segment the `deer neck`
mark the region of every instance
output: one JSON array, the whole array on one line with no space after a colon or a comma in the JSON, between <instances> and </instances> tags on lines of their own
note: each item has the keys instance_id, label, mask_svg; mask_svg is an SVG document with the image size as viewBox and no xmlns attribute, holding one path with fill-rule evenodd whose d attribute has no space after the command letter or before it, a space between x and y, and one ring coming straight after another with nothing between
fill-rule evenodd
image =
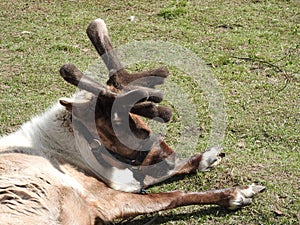
<instances>
[{"instance_id":1,"label":"deer neck","mask_svg":"<svg viewBox=\"0 0 300 225\"><path fill-rule=\"evenodd\" d=\"M81 156L76 146L75 138L73 132L71 118L71 113L67 111L64 107L59 104L56 104L42 114L33 118L28 122L22 125L20 129L15 132L0 139L1 152L23 152L28 154L41 155L47 158L58 157L56 156L62 155L69 161L74 161L75 164L81 164Z\"/></svg>"}]
</instances>

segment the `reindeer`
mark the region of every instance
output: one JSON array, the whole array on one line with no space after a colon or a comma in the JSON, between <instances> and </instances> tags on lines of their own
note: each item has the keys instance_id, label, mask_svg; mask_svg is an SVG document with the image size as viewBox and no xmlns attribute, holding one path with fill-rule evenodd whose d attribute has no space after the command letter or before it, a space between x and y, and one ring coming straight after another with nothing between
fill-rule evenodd
<instances>
[{"instance_id":1,"label":"reindeer","mask_svg":"<svg viewBox=\"0 0 300 225\"><path fill-rule=\"evenodd\" d=\"M204 171L213 166L217 159L219 151L213 148L184 160L178 160L174 151L158 135L154 135L140 117L168 122L172 114L171 110L159 104L163 98L162 93L154 88L168 76L168 71L165 67L130 75L122 66L112 46L104 20L96 19L88 26L87 33L89 37L108 69L110 76L106 86L86 76L72 64L65 64L60 70L61 76L68 82L83 89L71 98L61 98L58 103L41 115L22 125L20 129L13 133L0 139L0 224L81 224L107 224L119 218L125 218L174 208L179 206L213 204L234 210L249 204L253 196L265 188L255 184L202 192L187 192L178 190L164 193L141 194L142 190L161 181L161 177L167 177L183 174L188 174L198 170ZM130 142L130 145L121 141L119 137ZM142 78L155 77L146 82ZM161 165L157 171L155 165Z\"/></svg>"}]
</instances>

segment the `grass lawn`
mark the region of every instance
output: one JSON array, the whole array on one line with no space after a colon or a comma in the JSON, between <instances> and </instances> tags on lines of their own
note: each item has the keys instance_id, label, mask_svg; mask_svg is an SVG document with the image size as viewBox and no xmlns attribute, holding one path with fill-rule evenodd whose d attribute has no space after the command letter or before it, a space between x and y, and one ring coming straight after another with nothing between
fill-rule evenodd
<instances>
[{"instance_id":1,"label":"grass lawn","mask_svg":"<svg viewBox=\"0 0 300 225\"><path fill-rule=\"evenodd\" d=\"M0 0L0 109L0 134L5 134L15 130L32 116L42 112L60 97L70 96L74 92L74 88L67 84L60 78L58 71L65 62L72 62L84 71L99 58L84 32L90 21L99 17L104 19L109 29L111 38L116 47L135 41L155 40L172 42L194 52L210 69L213 75L218 81L225 99L227 118L226 135L223 142L225 157L218 167L209 172L186 176L180 180L167 182L149 189L153 192L180 189L190 191L217 189L256 182L266 186L266 191L258 195L251 206L231 213L218 207L189 206L163 212L154 220L154 224L300 224L300 119L300 2L296 0L284 1L267 0L233 1L227 0L139 1L135 0L113 1L86 1L76 0L62 1ZM190 92L197 106L201 131L197 151L203 151L210 131L210 115L203 95L190 88ZM193 87L180 68L171 68L171 78L184 88ZM144 224L158 215L149 215L136 218L131 221L120 221L119 224ZM167 128L176 135L177 124L175 120ZM136 65L133 69L146 67L148 65ZM135 16L134 22L129 20L129 16ZM175 142L170 138L171 145Z\"/></svg>"}]
</instances>

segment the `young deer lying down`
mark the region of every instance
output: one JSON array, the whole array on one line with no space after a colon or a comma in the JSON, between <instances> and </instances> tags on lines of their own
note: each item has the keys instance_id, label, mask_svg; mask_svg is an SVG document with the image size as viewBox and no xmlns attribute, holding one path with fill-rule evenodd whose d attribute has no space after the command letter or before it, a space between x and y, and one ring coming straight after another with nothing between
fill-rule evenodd
<instances>
[{"instance_id":1,"label":"young deer lying down","mask_svg":"<svg viewBox=\"0 0 300 225\"><path fill-rule=\"evenodd\" d=\"M171 112L167 107L158 105L162 100L162 94L153 87L162 82L169 75L166 67L135 74L130 74L124 70L113 50L104 21L98 18L90 24L87 30L88 35L109 70L110 76L106 87L84 75L72 64L65 64L60 71L62 77L68 82L83 89L71 99L64 98L43 114L26 123L17 131L0 139L0 224L105 224L119 218L124 218L188 205L213 204L232 209L236 209L249 204L253 196L265 188L255 184L205 192L189 192L179 191L151 194L140 194L141 190L160 181L164 177L190 173L199 170L204 171L210 168L217 159L218 151L211 149L202 154L197 154L184 161L177 160L174 152L159 136L155 136L139 116L166 122L170 120ZM148 78L153 77L146 82L142 78Z\"/></svg>"}]
</instances>

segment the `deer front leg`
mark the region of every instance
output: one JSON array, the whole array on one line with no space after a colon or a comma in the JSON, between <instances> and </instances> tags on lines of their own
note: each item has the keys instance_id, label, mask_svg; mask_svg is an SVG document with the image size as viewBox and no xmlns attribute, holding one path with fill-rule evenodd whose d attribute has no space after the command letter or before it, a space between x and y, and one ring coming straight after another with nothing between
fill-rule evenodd
<instances>
[{"instance_id":1,"label":"deer front leg","mask_svg":"<svg viewBox=\"0 0 300 225\"><path fill-rule=\"evenodd\" d=\"M119 204L118 209L111 219L122 218L155 212L165 210L171 209L182 206L193 205L217 205L233 210L237 209L250 204L253 196L265 189L263 186L252 184L252 185L228 188L227 189L217 190L202 192L190 192L176 191L164 193L148 194L144 195L127 193L119 193L115 195L115 198Z\"/></svg>"},{"instance_id":2,"label":"deer front leg","mask_svg":"<svg viewBox=\"0 0 300 225\"><path fill-rule=\"evenodd\" d=\"M161 140L159 147L155 147L151 149L147 156L143 161L142 166L149 166L161 162L166 162L163 164L159 164L161 168L157 168L159 174L164 174L163 177L170 177L183 174L187 174L198 171L206 171L215 166L218 161L219 153L221 148L211 148L203 153L197 154L187 159L182 160L176 159L176 154L165 142ZM143 182L145 188L155 184L161 181L163 179L160 177L150 175L155 173L152 167L150 171L147 175L147 167L146 167L145 172L146 175ZM166 165L168 166L161 166Z\"/></svg>"}]
</instances>

